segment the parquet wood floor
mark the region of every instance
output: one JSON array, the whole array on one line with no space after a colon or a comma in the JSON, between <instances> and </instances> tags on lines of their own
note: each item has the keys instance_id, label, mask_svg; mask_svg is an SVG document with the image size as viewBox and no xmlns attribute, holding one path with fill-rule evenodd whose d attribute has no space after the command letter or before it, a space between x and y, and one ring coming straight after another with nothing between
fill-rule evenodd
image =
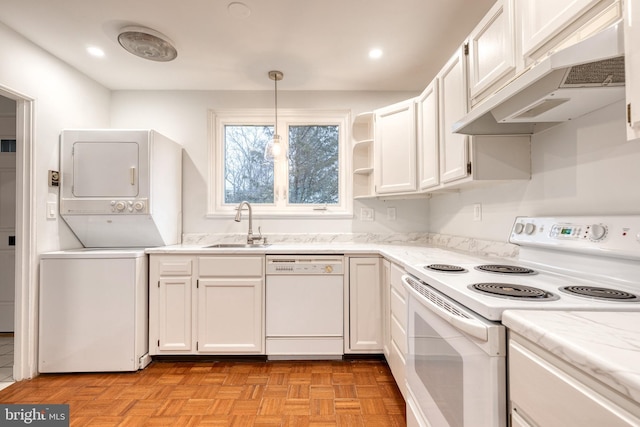
<instances>
[{"instance_id":1,"label":"parquet wood floor","mask_svg":"<svg viewBox=\"0 0 640 427\"><path fill-rule=\"evenodd\" d=\"M130 373L42 374L34 379L18 382L0 392L0 403L45 404L65 403L70 405L70 426L152 426L311 427L345 426L354 427L387 427L406 426L405 403L385 362L381 360L358 359L341 361L181 361L177 362L155 361L144 370Z\"/></svg>"}]
</instances>

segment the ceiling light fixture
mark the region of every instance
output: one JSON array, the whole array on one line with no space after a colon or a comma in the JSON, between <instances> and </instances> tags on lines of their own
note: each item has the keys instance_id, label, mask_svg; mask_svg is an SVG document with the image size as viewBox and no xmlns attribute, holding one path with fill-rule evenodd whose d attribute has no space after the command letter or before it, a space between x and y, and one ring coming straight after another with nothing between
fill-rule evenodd
<instances>
[{"instance_id":1,"label":"ceiling light fixture","mask_svg":"<svg viewBox=\"0 0 640 427\"><path fill-rule=\"evenodd\" d=\"M282 144L280 140L280 136L278 134L278 123L277 82L283 79L284 75L281 71L269 71L268 75L270 79L274 81L275 91L275 125L273 135L273 139L268 142L265 148L264 156L265 160L269 161L273 161L277 160L280 156L282 152Z\"/></svg>"},{"instance_id":2,"label":"ceiling light fixture","mask_svg":"<svg viewBox=\"0 0 640 427\"><path fill-rule=\"evenodd\" d=\"M177 51L170 40L165 36L158 32L144 27L124 27L118 36L118 41L123 48L129 52L139 57L149 60L161 62L171 61L177 57Z\"/></svg>"},{"instance_id":3,"label":"ceiling light fixture","mask_svg":"<svg viewBox=\"0 0 640 427\"><path fill-rule=\"evenodd\" d=\"M91 46L87 48L87 52L92 56L97 57L103 57L105 56L105 52L100 48L95 46Z\"/></svg>"},{"instance_id":4,"label":"ceiling light fixture","mask_svg":"<svg viewBox=\"0 0 640 427\"><path fill-rule=\"evenodd\" d=\"M381 58L383 54L382 50L378 48L374 48L369 51L369 57L372 59L377 59Z\"/></svg>"}]
</instances>

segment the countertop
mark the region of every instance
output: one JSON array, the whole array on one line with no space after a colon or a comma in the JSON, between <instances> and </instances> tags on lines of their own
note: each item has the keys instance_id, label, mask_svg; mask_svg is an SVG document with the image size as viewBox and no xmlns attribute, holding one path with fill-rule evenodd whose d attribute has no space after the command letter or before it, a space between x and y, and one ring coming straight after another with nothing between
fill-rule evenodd
<instances>
[{"instance_id":1,"label":"countertop","mask_svg":"<svg viewBox=\"0 0 640 427\"><path fill-rule=\"evenodd\" d=\"M640 404L640 312L616 312L540 311L508 310L503 313L503 324L512 330L580 370Z\"/></svg>"},{"instance_id":2,"label":"countertop","mask_svg":"<svg viewBox=\"0 0 640 427\"><path fill-rule=\"evenodd\" d=\"M442 259L444 255L454 253L464 253L463 251L426 245L399 245L371 243L286 243L284 244L273 244L266 247L246 248L211 248L201 245L178 245L150 248L144 251L149 254L174 254L206 255L269 254L331 254L360 255L379 255L403 267L410 265L423 264L429 260L435 260ZM497 259L493 257L466 253L466 255L472 255L478 259Z\"/></svg>"}]
</instances>

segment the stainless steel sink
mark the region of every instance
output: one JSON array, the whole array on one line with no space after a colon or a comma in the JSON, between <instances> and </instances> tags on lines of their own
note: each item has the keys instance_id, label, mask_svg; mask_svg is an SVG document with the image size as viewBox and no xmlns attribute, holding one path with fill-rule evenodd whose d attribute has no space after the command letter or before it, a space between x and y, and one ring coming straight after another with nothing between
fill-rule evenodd
<instances>
[{"instance_id":1,"label":"stainless steel sink","mask_svg":"<svg viewBox=\"0 0 640 427\"><path fill-rule=\"evenodd\" d=\"M205 248L265 248L270 246L270 244L257 244L237 243L217 243L219 244L208 245L210 246L205 246Z\"/></svg>"}]
</instances>

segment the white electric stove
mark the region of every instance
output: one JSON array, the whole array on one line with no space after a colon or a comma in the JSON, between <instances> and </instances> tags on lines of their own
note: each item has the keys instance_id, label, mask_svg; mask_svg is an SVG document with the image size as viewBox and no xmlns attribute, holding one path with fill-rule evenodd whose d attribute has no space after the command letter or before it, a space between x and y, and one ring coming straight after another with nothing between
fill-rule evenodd
<instances>
[{"instance_id":1,"label":"white electric stove","mask_svg":"<svg viewBox=\"0 0 640 427\"><path fill-rule=\"evenodd\" d=\"M508 241L520 246L519 257L511 259L486 258L445 251L434 251L419 264L407 267L403 282L408 294L407 340L408 346L406 371L407 389L407 418L409 427L428 425L432 427L507 427L506 366L506 329L500 322L504 311L509 309L607 311L640 311L640 216L516 218Z\"/></svg>"},{"instance_id":2,"label":"white electric stove","mask_svg":"<svg viewBox=\"0 0 640 427\"><path fill-rule=\"evenodd\" d=\"M640 216L614 216L608 217L554 217L538 218L520 217L515 220L509 241L521 246L519 257L515 259L482 258L453 253L432 259L425 259L423 263L407 268L408 273L487 319L500 320L503 311L507 309L628 311L640 311Z\"/></svg>"}]
</instances>

